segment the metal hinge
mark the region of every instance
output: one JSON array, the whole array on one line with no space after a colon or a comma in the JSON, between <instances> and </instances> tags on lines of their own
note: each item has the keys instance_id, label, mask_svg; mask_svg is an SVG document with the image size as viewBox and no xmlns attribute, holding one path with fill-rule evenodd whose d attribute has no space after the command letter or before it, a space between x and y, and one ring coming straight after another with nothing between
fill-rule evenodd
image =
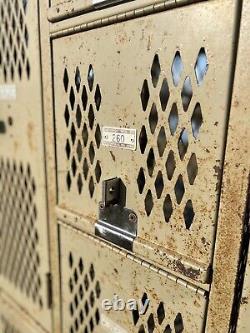
<instances>
[{"instance_id":1,"label":"metal hinge","mask_svg":"<svg viewBox=\"0 0 250 333\"><path fill-rule=\"evenodd\" d=\"M148 262L130 253L125 250L119 248L114 245L105 242L105 241L98 239L91 235L87 234L85 234L88 238L95 242L100 244L108 248L114 252L127 258L148 269L163 276L168 279L183 287L188 289L195 293L200 295L205 298L209 297L208 296L208 292L205 290L195 285L168 272L167 271L160 268L155 265Z\"/></svg>"}]
</instances>

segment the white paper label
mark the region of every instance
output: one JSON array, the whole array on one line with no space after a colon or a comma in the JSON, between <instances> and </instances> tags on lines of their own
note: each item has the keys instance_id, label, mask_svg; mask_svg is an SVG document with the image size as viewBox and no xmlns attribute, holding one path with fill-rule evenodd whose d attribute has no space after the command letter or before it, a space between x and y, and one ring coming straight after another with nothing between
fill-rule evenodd
<instances>
[{"instance_id":1,"label":"white paper label","mask_svg":"<svg viewBox=\"0 0 250 333\"><path fill-rule=\"evenodd\" d=\"M111 127L106 127L106 126L102 128L102 145L112 147L122 148L125 149L136 150L136 129L121 128Z\"/></svg>"},{"instance_id":2,"label":"white paper label","mask_svg":"<svg viewBox=\"0 0 250 333\"><path fill-rule=\"evenodd\" d=\"M15 100L16 98L16 86L14 85L0 85L0 100Z\"/></svg>"}]
</instances>

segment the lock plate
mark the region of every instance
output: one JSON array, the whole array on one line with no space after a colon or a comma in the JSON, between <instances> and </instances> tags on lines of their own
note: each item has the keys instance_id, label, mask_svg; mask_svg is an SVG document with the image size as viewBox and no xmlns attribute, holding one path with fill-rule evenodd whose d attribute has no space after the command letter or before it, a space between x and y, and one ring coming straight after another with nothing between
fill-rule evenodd
<instances>
[{"instance_id":1,"label":"lock plate","mask_svg":"<svg viewBox=\"0 0 250 333\"><path fill-rule=\"evenodd\" d=\"M131 251L133 250L133 242L137 235L137 217L135 213L131 210L125 207L126 199L126 188L120 178L113 178L103 182L103 201L99 205L99 217L98 221L95 226L95 233L96 235L121 247Z\"/></svg>"}]
</instances>

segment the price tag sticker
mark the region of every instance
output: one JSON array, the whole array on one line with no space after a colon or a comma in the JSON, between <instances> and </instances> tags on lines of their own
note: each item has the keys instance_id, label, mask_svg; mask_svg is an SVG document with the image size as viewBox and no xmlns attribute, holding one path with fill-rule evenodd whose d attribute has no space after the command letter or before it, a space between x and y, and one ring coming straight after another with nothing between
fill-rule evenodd
<instances>
[{"instance_id":1,"label":"price tag sticker","mask_svg":"<svg viewBox=\"0 0 250 333\"><path fill-rule=\"evenodd\" d=\"M120 148L132 150L136 150L136 144L137 140L136 129L123 128L109 127L104 126L103 128L102 126L102 145L104 146Z\"/></svg>"}]
</instances>

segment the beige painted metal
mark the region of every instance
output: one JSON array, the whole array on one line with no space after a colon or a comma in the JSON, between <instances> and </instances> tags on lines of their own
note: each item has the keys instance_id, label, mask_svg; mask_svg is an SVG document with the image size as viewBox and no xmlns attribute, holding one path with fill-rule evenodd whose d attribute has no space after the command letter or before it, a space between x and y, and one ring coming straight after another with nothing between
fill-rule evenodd
<instances>
[{"instance_id":1,"label":"beige painted metal","mask_svg":"<svg viewBox=\"0 0 250 333\"><path fill-rule=\"evenodd\" d=\"M166 276L160 274L133 260L124 252L108 246L92 237L61 224L59 231L60 249L62 304L63 332L74 332L87 330L98 332L144 332L143 328L147 331L161 332L165 331L170 332L170 328L176 332L203 332L206 307L206 297L177 284ZM135 311L106 311L101 307L102 300L108 299L112 300L115 294L125 301L132 298L139 300L147 298L151 301L145 315L140 315ZM168 301L174 298L174 302Z\"/></svg>"},{"instance_id":2,"label":"beige painted metal","mask_svg":"<svg viewBox=\"0 0 250 333\"><path fill-rule=\"evenodd\" d=\"M152 2L151 0L138 0L130 2L126 1L114 4L110 9L100 9L95 8L95 3L98 1L87 0L83 1L79 0L67 1L63 2L56 0L54 0L51 6L48 11L48 17L51 22L57 22L63 19L70 18L80 14L87 14L89 20L92 16L98 16L102 19L106 18L108 13L112 13L112 16L119 13L123 15L127 12L136 11L144 11L148 7L156 11L160 9L173 7L189 4L198 1L192 0L165 0L167 1L157 0ZM92 15L88 12L92 11Z\"/></svg>"},{"instance_id":3,"label":"beige painted metal","mask_svg":"<svg viewBox=\"0 0 250 333\"><path fill-rule=\"evenodd\" d=\"M8 1L0 0L0 34L1 38L0 47L0 88L1 92L0 109L0 119L5 125L5 133L0 133L0 227L1 231L0 242L0 286L10 298L14 300L49 332L51 328L51 313L49 309L47 279L49 271L48 238L45 181L45 157L44 153L42 103L39 28L39 1Z\"/></svg>"},{"instance_id":4,"label":"beige painted metal","mask_svg":"<svg viewBox=\"0 0 250 333\"><path fill-rule=\"evenodd\" d=\"M234 85L232 104L230 115L224 171L223 172L223 188L220 206L214 265L214 274L210 299L208 318L208 325L207 332L216 333L214 332L226 333L231 329L230 324L230 318L238 279L237 275L239 262L241 262L240 253L246 206L247 194L249 183L249 171L250 167L249 148L250 133L249 100L249 56L249 35L250 29L249 20L250 6L248 1L244 1L242 14L239 45ZM249 317L244 319L250 324L249 323ZM236 331L241 333L240 329ZM246 285L250 281L246 281Z\"/></svg>"},{"instance_id":5,"label":"beige painted metal","mask_svg":"<svg viewBox=\"0 0 250 333\"><path fill-rule=\"evenodd\" d=\"M0 311L0 332L3 333L45 333L45 331L35 322L23 311L19 308L15 302L11 302L9 298L2 293L0 296L0 302L1 306Z\"/></svg>"},{"instance_id":6,"label":"beige painted metal","mask_svg":"<svg viewBox=\"0 0 250 333\"><path fill-rule=\"evenodd\" d=\"M113 177L121 177L127 188L127 206L138 214L138 236L134 245L135 253L143 255L177 272L202 282L206 282L206 271L211 263L220 183L220 171L223 158L229 87L232 58L236 3L232 1L213 1L200 3L150 16L53 40L55 108L55 118L57 153L58 203L63 212L58 215L67 217L68 211L82 215L87 222L75 223L79 228L93 232L98 212L98 204L101 199L101 181ZM99 131L104 126L137 128L137 151L108 148L101 145ZM201 83L197 78L195 70L201 55L209 65ZM173 80L173 61L182 61L183 69ZM88 84L87 76L93 69L94 81L92 92ZM158 60L160 68L159 78L151 74L151 67L157 73ZM221 35L224 39L223 52L221 52ZM175 122L178 113L178 128L170 122ZM188 136L188 148L185 142L186 132ZM161 29L168 22L167 30ZM219 19L227 11L223 21ZM192 47L190 48L190 36L192 36ZM162 193L157 190L163 186ZM159 185L156 192L155 183Z\"/></svg>"}]
</instances>

